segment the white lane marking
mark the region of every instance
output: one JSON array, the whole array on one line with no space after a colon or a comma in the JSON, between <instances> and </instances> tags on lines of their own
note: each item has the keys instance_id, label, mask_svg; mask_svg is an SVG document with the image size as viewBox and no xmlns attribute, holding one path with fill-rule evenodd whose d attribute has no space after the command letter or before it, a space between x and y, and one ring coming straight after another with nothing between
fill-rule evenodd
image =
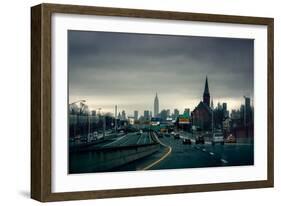
<instances>
[{"instance_id":1,"label":"white lane marking","mask_svg":"<svg viewBox=\"0 0 281 206\"><path fill-rule=\"evenodd\" d=\"M107 146L111 146L110 145L118 142L122 139L127 136L127 134L118 138L114 141L103 146L103 147Z\"/></svg>"},{"instance_id":2,"label":"white lane marking","mask_svg":"<svg viewBox=\"0 0 281 206\"><path fill-rule=\"evenodd\" d=\"M203 152L207 152L206 151L205 147L204 149L202 149Z\"/></svg>"},{"instance_id":3,"label":"white lane marking","mask_svg":"<svg viewBox=\"0 0 281 206\"><path fill-rule=\"evenodd\" d=\"M228 163L228 161L223 159L221 159L221 163L222 162L226 164Z\"/></svg>"},{"instance_id":4,"label":"white lane marking","mask_svg":"<svg viewBox=\"0 0 281 206\"><path fill-rule=\"evenodd\" d=\"M138 139L137 144L139 144L140 140L141 140L143 135L141 134L139 138Z\"/></svg>"},{"instance_id":5,"label":"white lane marking","mask_svg":"<svg viewBox=\"0 0 281 206\"><path fill-rule=\"evenodd\" d=\"M214 153L213 152L209 152L210 155L214 155Z\"/></svg>"},{"instance_id":6,"label":"white lane marking","mask_svg":"<svg viewBox=\"0 0 281 206\"><path fill-rule=\"evenodd\" d=\"M147 134L143 134L144 138L143 136L143 144L146 144L147 138Z\"/></svg>"},{"instance_id":7,"label":"white lane marking","mask_svg":"<svg viewBox=\"0 0 281 206\"><path fill-rule=\"evenodd\" d=\"M121 145L125 145L126 147L126 143L130 140L132 139L130 138L126 138L128 139L124 142L120 142L122 143L118 145L120 146Z\"/></svg>"}]
</instances>

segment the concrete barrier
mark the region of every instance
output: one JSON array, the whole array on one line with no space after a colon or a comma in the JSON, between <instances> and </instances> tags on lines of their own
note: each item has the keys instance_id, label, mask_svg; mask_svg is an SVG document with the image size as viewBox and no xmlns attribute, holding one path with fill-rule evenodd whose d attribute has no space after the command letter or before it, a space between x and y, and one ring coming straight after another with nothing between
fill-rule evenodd
<instances>
[{"instance_id":1,"label":"concrete barrier","mask_svg":"<svg viewBox=\"0 0 281 206\"><path fill-rule=\"evenodd\" d=\"M126 164L136 160L147 156L152 154L156 152L161 148L160 144L154 143L153 144L143 145L124 146L120 147L115 147L101 148L93 150L87 150L76 152L70 152L69 161L69 173L78 173L95 172L99 172L108 171L112 169Z\"/></svg>"}]
</instances>

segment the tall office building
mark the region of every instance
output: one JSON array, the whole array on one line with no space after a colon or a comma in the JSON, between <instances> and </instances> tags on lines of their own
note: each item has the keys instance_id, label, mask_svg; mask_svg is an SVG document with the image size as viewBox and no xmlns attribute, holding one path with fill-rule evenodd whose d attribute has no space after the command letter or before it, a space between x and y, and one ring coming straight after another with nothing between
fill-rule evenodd
<instances>
[{"instance_id":1,"label":"tall office building","mask_svg":"<svg viewBox=\"0 0 281 206\"><path fill-rule=\"evenodd\" d=\"M122 114L122 120L126 120L126 113L123 109Z\"/></svg>"},{"instance_id":2,"label":"tall office building","mask_svg":"<svg viewBox=\"0 0 281 206\"><path fill-rule=\"evenodd\" d=\"M157 117L159 114L159 101L157 93L156 94L154 101L154 117Z\"/></svg>"},{"instance_id":3,"label":"tall office building","mask_svg":"<svg viewBox=\"0 0 281 206\"><path fill-rule=\"evenodd\" d=\"M152 116L152 111L149 111L149 117L150 119L154 116Z\"/></svg>"},{"instance_id":4,"label":"tall office building","mask_svg":"<svg viewBox=\"0 0 281 206\"><path fill-rule=\"evenodd\" d=\"M149 112L150 111L146 110L144 112L144 120L147 121L149 120Z\"/></svg>"},{"instance_id":5,"label":"tall office building","mask_svg":"<svg viewBox=\"0 0 281 206\"><path fill-rule=\"evenodd\" d=\"M227 109L227 103L223 103L222 105L224 118L225 118L229 117L229 113Z\"/></svg>"},{"instance_id":6,"label":"tall office building","mask_svg":"<svg viewBox=\"0 0 281 206\"><path fill-rule=\"evenodd\" d=\"M138 111L135 110L134 113L134 120L138 120Z\"/></svg>"},{"instance_id":7,"label":"tall office building","mask_svg":"<svg viewBox=\"0 0 281 206\"><path fill-rule=\"evenodd\" d=\"M176 120L179 115L179 110L178 109L174 109L174 112L172 116L173 120Z\"/></svg>"}]
</instances>

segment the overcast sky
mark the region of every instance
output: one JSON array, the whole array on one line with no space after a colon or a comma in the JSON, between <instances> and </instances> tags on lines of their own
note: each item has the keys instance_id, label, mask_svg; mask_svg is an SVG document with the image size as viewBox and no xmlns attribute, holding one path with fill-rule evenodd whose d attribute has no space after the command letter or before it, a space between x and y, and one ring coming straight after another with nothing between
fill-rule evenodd
<instances>
[{"instance_id":1,"label":"overcast sky","mask_svg":"<svg viewBox=\"0 0 281 206\"><path fill-rule=\"evenodd\" d=\"M206 75L208 76L210 93L215 105L219 102L227 102L229 109L239 108L243 101L243 95L253 97L253 51L254 41L247 39L217 38L138 34L104 32L68 31L68 58L69 80L69 102L85 99L92 110L100 108L105 112L114 112L114 105L118 105L119 110L125 110L128 115L132 115L134 110L138 110L141 115L145 109L153 111L153 104L155 93L158 92L160 110L177 108L182 112L186 107L192 110L202 99Z\"/></svg>"}]
</instances>

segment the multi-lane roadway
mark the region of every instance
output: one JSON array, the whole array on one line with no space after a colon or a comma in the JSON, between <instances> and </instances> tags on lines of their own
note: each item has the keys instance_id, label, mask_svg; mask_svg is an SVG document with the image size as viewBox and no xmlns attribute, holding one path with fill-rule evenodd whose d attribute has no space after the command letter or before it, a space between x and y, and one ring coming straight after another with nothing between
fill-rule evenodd
<instances>
[{"instance_id":1,"label":"multi-lane roadway","mask_svg":"<svg viewBox=\"0 0 281 206\"><path fill-rule=\"evenodd\" d=\"M195 144L195 139L188 134L181 133L179 140L172 135L165 135L160 138L155 133L145 132L132 132L134 133L120 134L114 138L110 138L98 144L94 145L89 148L91 153L91 149L95 150L97 148L112 148L153 144L157 143L161 145L159 151L142 158L121 166L110 171L154 170L167 169L191 168L206 167L227 166L250 165L254 165L254 145L250 143L229 143L212 145L210 141L206 140L204 144ZM183 138L191 138L191 144L183 144Z\"/></svg>"},{"instance_id":2,"label":"multi-lane roadway","mask_svg":"<svg viewBox=\"0 0 281 206\"><path fill-rule=\"evenodd\" d=\"M165 136L159 139L160 143L163 145L162 150L149 156L120 167L116 169L117 171L134 170L151 170L168 169L191 168L206 167L227 166L254 165L254 145L249 143L227 143L223 145L219 144L213 145L209 141L205 141L205 144L195 144L195 140L191 138L192 145L184 144L182 140L184 136L181 135L180 139L176 139L172 136Z\"/></svg>"},{"instance_id":3,"label":"multi-lane roadway","mask_svg":"<svg viewBox=\"0 0 281 206\"><path fill-rule=\"evenodd\" d=\"M137 145L150 144L154 142L149 132L133 132L135 133L131 133L125 134L115 139L112 139L112 141L108 143L103 145L103 147L113 147L124 146Z\"/></svg>"}]
</instances>

